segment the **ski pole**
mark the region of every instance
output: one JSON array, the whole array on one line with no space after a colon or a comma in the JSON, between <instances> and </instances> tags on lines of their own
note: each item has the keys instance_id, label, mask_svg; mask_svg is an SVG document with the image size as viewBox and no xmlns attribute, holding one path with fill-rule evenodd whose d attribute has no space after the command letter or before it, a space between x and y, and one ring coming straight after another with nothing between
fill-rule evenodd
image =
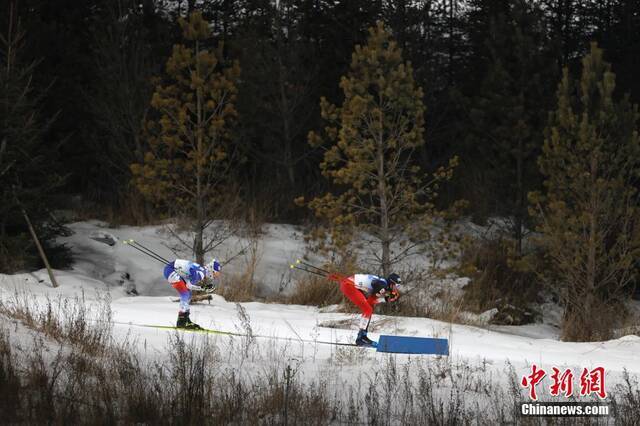
<instances>
[{"instance_id":1,"label":"ski pole","mask_svg":"<svg viewBox=\"0 0 640 426\"><path fill-rule=\"evenodd\" d=\"M294 264L290 264L290 268L299 270L312 274L320 276L325 277L325 274L321 273L317 271L311 270L304 268L301 267Z\"/></svg>"},{"instance_id":2,"label":"ski pole","mask_svg":"<svg viewBox=\"0 0 640 426\"><path fill-rule=\"evenodd\" d=\"M144 250L144 249L140 248L133 244L135 242L132 240L123 240L124 244L129 246L152 258L155 260L160 261L158 262L166 263L165 260L158 256L154 255L154 254Z\"/></svg>"},{"instance_id":3,"label":"ski pole","mask_svg":"<svg viewBox=\"0 0 640 426\"><path fill-rule=\"evenodd\" d=\"M165 264L169 263L167 261L150 253L145 251L142 249L137 247L131 243L134 240L123 240L123 243L139 251L156 260L164 264Z\"/></svg>"},{"instance_id":4,"label":"ski pole","mask_svg":"<svg viewBox=\"0 0 640 426\"><path fill-rule=\"evenodd\" d=\"M127 239L129 240L125 240L122 242L128 245L129 245L139 251L143 252L143 253L148 255L148 256L156 258L157 260L161 260L164 261L165 259L151 250L146 248L147 247L142 246L134 240L132 239Z\"/></svg>"},{"instance_id":5,"label":"ski pole","mask_svg":"<svg viewBox=\"0 0 640 426\"><path fill-rule=\"evenodd\" d=\"M131 242L136 248L144 250L144 252L165 263L169 263L169 261L162 256L150 249L146 247L134 240L130 240L130 244Z\"/></svg>"},{"instance_id":6,"label":"ski pole","mask_svg":"<svg viewBox=\"0 0 640 426\"><path fill-rule=\"evenodd\" d=\"M338 282L342 281L346 276L342 274L338 273L333 273L303 261L301 259L297 259L295 264L290 265L291 269L297 269L305 272L324 277L331 281ZM303 265L304 267L298 266Z\"/></svg>"},{"instance_id":7,"label":"ski pole","mask_svg":"<svg viewBox=\"0 0 640 426\"><path fill-rule=\"evenodd\" d=\"M324 274L329 274L330 272L322 268L320 268L304 261L300 259L296 259L296 264L301 264L309 268L313 268L315 270Z\"/></svg>"},{"instance_id":8,"label":"ski pole","mask_svg":"<svg viewBox=\"0 0 640 426\"><path fill-rule=\"evenodd\" d=\"M131 240L131 242L140 248L141 248L145 250L149 253L153 255L159 259L165 262L165 263L169 263L169 261L162 256L156 252L143 245L137 241L133 240Z\"/></svg>"},{"instance_id":9,"label":"ski pole","mask_svg":"<svg viewBox=\"0 0 640 426\"><path fill-rule=\"evenodd\" d=\"M168 263L170 262L157 253L147 247L146 247L137 241L131 239L130 242L138 246L162 260L166 262L164 263Z\"/></svg>"}]
</instances>

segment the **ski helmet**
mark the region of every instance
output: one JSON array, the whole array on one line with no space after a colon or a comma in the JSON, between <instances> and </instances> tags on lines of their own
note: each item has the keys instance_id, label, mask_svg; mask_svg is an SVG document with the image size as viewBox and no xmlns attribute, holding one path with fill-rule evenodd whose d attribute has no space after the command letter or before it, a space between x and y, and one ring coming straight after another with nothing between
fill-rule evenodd
<instances>
[{"instance_id":1,"label":"ski helmet","mask_svg":"<svg viewBox=\"0 0 640 426\"><path fill-rule=\"evenodd\" d=\"M394 284L397 286L401 285L402 284L402 280L400 276L399 275L395 273L391 273L387 278L387 282L390 284Z\"/></svg>"},{"instance_id":2,"label":"ski helmet","mask_svg":"<svg viewBox=\"0 0 640 426\"><path fill-rule=\"evenodd\" d=\"M221 266L219 262L214 258L206 265L207 275L211 277L212 277L217 273L221 272Z\"/></svg>"}]
</instances>

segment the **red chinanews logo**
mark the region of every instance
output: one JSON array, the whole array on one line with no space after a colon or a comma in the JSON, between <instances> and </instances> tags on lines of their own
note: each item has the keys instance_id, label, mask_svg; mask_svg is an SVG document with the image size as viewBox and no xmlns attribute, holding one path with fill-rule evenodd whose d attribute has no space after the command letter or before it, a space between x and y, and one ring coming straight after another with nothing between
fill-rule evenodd
<instances>
[{"instance_id":1,"label":"red chinanews logo","mask_svg":"<svg viewBox=\"0 0 640 426\"><path fill-rule=\"evenodd\" d=\"M581 373L579 381L580 389L580 396L589 396L593 394L597 395L601 399L605 399L607 396L605 388L605 369L602 367L597 367L591 370L584 368ZM559 396L570 397L573 395L574 385L574 374L569 368L562 371L556 367L552 367L553 372L550 376L552 383L549 389L550 395L555 397ZM536 387L543 379L547 375L546 371L533 364L531 370L531 374L523 376L521 381L521 385L529 390L529 396L533 401L537 401L538 397Z\"/></svg>"}]
</instances>

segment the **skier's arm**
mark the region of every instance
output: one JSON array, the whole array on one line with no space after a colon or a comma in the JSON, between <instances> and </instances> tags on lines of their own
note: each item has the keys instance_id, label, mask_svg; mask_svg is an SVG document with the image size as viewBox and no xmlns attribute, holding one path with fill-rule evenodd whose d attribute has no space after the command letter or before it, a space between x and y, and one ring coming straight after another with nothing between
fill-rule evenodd
<instances>
[{"instance_id":1,"label":"skier's arm","mask_svg":"<svg viewBox=\"0 0 640 426\"><path fill-rule=\"evenodd\" d=\"M390 291L386 293L384 297L386 302L394 302L398 300L400 296L398 289L394 287Z\"/></svg>"},{"instance_id":2,"label":"skier's arm","mask_svg":"<svg viewBox=\"0 0 640 426\"><path fill-rule=\"evenodd\" d=\"M378 298L378 303L390 302L394 302L398 299L400 295L395 285L389 285L386 281L382 280L374 280L371 285L373 290L373 296Z\"/></svg>"},{"instance_id":3,"label":"skier's arm","mask_svg":"<svg viewBox=\"0 0 640 426\"><path fill-rule=\"evenodd\" d=\"M204 291L211 292L215 291L216 287L216 284L214 279L209 277L205 277L204 279L199 282L199 285Z\"/></svg>"},{"instance_id":4,"label":"skier's arm","mask_svg":"<svg viewBox=\"0 0 640 426\"><path fill-rule=\"evenodd\" d=\"M372 306L374 306L380 303L384 303L385 302L385 298L381 296L374 294L373 294L368 297L367 298L367 302Z\"/></svg>"},{"instance_id":5,"label":"skier's arm","mask_svg":"<svg viewBox=\"0 0 640 426\"><path fill-rule=\"evenodd\" d=\"M190 290L203 290L203 288L198 284L204 279L205 275L204 269L200 267L192 266L189 271L189 279L187 283L187 288Z\"/></svg>"},{"instance_id":6,"label":"skier's arm","mask_svg":"<svg viewBox=\"0 0 640 426\"><path fill-rule=\"evenodd\" d=\"M335 273L331 273L326 276L326 278L330 281L339 283L346 279L351 278L349 277L341 274Z\"/></svg>"},{"instance_id":7,"label":"skier's arm","mask_svg":"<svg viewBox=\"0 0 640 426\"><path fill-rule=\"evenodd\" d=\"M376 280L372 281L371 285L373 292L373 294L377 296L381 296L385 294L387 289L388 285L386 281L376 279Z\"/></svg>"},{"instance_id":8,"label":"skier's arm","mask_svg":"<svg viewBox=\"0 0 640 426\"><path fill-rule=\"evenodd\" d=\"M204 289L201 286L192 284L191 283L187 283L187 288L190 290L195 290L200 291Z\"/></svg>"}]
</instances>

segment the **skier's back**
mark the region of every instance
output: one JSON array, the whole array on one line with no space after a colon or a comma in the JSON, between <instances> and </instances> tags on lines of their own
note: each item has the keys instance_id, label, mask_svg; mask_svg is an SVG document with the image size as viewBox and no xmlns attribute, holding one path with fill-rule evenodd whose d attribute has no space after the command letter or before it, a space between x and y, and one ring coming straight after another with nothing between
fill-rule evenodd
<instances>
[{"instance_id":1,"label":"skier's back","mask_svg":"<svg viewBox=\"0 0 640 426\"><path fill-rule=\"evenodd\" d=\"M367 337L368 328L376 304L396 301L400 295L398 289L402 281L398 274L392 273L386 278L382 278L376 275L368 274L356 274L346 277L337 277L340 287L341 292L361 310L362 314L359 325L359 332L355 343L360 346L371 346L376 344Z\"/></svg>"},{"instance_id":2,"label":"skier's back","mask_svg":"<svg viewBox=\"0 0 640 426\"><path fill-rule=\"evenodd\" d=\"M165 266L164 271L164 275L167 280L180 295L180 307L176 326L182 328L192 328L197 329L202 327L190 321L190 312L191 290L203 290L213 286L212 281L220 276L221 269L221 265L215 258L204 267L197 263L188 260L180 259L176 259Z\"/></svg>"}]
</instances>

